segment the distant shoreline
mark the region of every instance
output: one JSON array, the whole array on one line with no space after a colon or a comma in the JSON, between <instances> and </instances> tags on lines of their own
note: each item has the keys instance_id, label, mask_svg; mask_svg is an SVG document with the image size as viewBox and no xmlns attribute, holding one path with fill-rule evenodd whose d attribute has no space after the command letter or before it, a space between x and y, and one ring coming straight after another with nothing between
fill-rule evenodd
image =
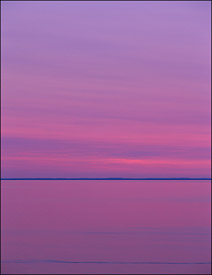
<instances>
[{"instance_id":1,"label":"distant shoreline","mask_svg":"<svg viewBox=\"0 0 212 275\"><path fill-rule=\"evenodd\" d=\"M1 180L212 180L211 178L1 178Z\"/></svg>"}]
</instances>

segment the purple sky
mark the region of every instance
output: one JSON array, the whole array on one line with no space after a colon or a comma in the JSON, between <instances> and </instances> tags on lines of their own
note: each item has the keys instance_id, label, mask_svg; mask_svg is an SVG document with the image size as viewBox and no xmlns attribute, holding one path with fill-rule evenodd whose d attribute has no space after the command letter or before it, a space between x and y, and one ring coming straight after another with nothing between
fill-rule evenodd
<instances>
[{"instance_id":1,"label":"purple sky","mask_svg":"<svg viewBox=\"0 0 212 275\"><path fill-rule=\"evenodd\" d=\"M14 1L4 2L2 4L2 177L113 177L117 176L148 177L173 176L210 177L210 132L211 50L211 5L210 1L116 2L104 2Z\"/></svg>"}]
</instances>

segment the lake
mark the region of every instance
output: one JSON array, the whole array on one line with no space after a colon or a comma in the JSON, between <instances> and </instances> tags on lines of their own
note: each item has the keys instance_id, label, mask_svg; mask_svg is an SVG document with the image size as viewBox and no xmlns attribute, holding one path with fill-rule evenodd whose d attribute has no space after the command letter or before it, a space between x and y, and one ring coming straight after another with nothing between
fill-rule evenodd
<instances>
[{"instance_id":1,"label":"lake","mask_svg":"<svg viewBox=\"0 0 212 275\"><path fill-rule=\"evenodd\" d=\"M211 270L211 184L209 180L161 180L157 181L151 180L142 181L120 180L97 181L87 180L64 180L2 180L1 192L2 204L2 274L93 274L97 273L104 274L177 274L181 273L194 274L209 274Z\"/></svg>"}]
</instances>

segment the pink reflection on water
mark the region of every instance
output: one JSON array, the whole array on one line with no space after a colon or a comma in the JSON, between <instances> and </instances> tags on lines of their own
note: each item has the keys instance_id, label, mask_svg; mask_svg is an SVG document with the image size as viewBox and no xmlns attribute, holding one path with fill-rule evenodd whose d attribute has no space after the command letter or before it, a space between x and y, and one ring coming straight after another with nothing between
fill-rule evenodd
<instances>
[{"instance_id":1,"label":"pink reflection on water","mask_svg":"<svg viewBox=\"0 0 212 275\"><path fill-rule=\"evenodd\" d=\"M134 265L108 264L73 264L53 262L47 260L63 261L92 262L142 262L183 263L210 262L210 181L197 181L2 181L2 249L3 273L50 273L59 272L64 274L77 273L141 273L209 273L210 265L172 265L138 264ZM13 261L22 261L25 263L17 263Z\"/></svg>"}]
</instances>

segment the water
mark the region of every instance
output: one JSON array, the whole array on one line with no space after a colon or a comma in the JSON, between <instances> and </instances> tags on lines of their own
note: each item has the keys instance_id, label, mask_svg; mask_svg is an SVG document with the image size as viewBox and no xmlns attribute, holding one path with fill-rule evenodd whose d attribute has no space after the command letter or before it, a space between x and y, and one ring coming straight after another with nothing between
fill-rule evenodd
<instances>
[{"instance_id":1,"label":"water","mask_svg":"<svg viewBox=\"0 0 212 275\"><path fill-rule=\"evenodd\" d=\"M76 181L48 180L6 181L2 180L2 274L70 274L74 273L89 274L101 273L106 274L124 273L133 274L177 274L181 273L194 274L209 274L211 270L210 244L211 220L210 206L211 200L211 186L209 180L188 181L184 180L174 181L139 181L112 181Z\"/></svg>"}]
</instances>

